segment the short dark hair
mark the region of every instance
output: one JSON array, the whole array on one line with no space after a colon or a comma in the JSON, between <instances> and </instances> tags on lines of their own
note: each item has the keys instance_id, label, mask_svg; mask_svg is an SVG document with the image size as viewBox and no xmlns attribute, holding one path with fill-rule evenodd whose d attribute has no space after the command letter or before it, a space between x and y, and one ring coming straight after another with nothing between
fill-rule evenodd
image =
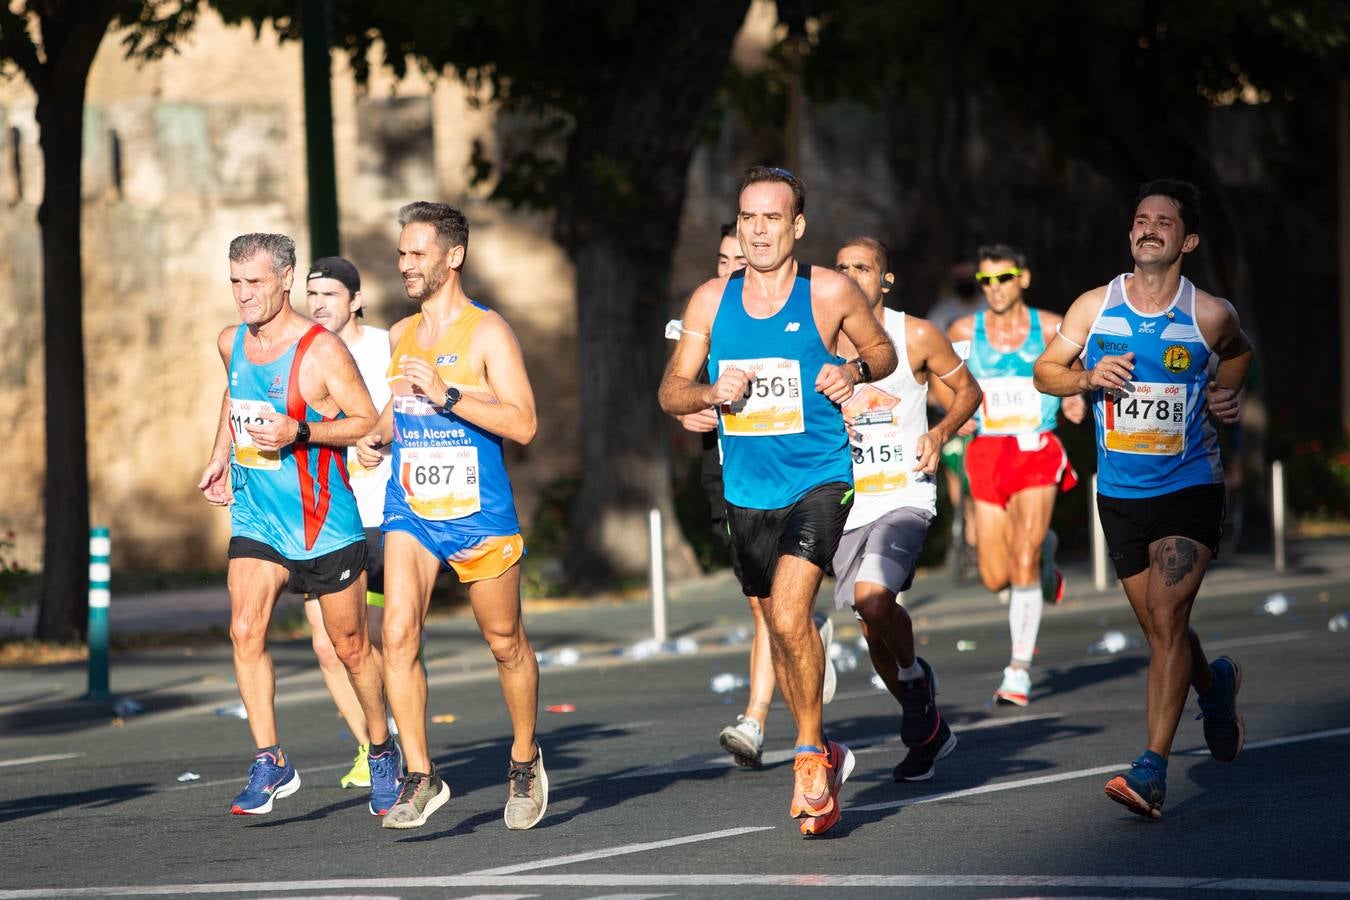
<instances>
[{"instance_id":1,"label":"short dark hair","mask_svg":"<svg viewBox=\"0 0 1350 900\"><path fill-rule=\"evenodd\" d=\"M976 264L985 259L994 260L1008 259L1013 261L1018 268L1028 268L1027 256L1021 249L1006 243L992 243L978 247L976 258Z\"/></svg>"},{"instance_id":2,"label":"short dark hair","mask_svg":"<svg viewBox=\"0 0 1350 900\"><path fill-rule=\"evenodd\" d=\"M850 238L840 245L840 249L855 246L860 246L866 248L875 254L879 261L882 274L889 272L889 249L883 242L870 236L859 235Z\"/></svg>"},{"instance_id":3,"label":"short dark hair","mask_svg":"<svg viewBox=\"0 0 1350 900\"><path fill-rule=\"evenodd\" d=\"M241 263L262 252L268 253L271 257L274 272L279 275L287 267L294 269L296 264L295 243L288 235L269 233L249 233L238 236L231 241L229 248L229 258L231 262Z\"/></svg>"},{"instance_id":4,"label":"short dark hair","mask_svg":"<svg viewBox=\"0 0 1350 900\"><path fill-rule=\"evenodd\" d=\"M738 191L738 197L750 185L763 182L773 182L785 184L791 189L793 198L793 216L804 214L805 198L805 192L804 185L798 177L786 168L763 166L753 166L745 173Z\"/></svg>"},{"instance_id":5,"label":"short dark hair","mask_svg":"<svg viewBox=\"0 0 1350 900\"><path fill-rule=\"evenodd\" d=\"M723 239L730 237L735 237L737 233L737 228L735 223L730 223L720 225L720 238Z\"/></svg>"},{"instance_id":6,"label":"short dark hair","mask_svg":"<svg viewBox=\"0 0 1350 900\"><path fill-rule=\"evenodd\" d=\"M320 258L312 263L306 278L306 282L316 278L330 278L338 281L349 291L349 299L360 291L360 275L355 265L343 257L334 256ZM358 308L355 315L359 318L364 318L364 308Z\"/></svg>"},{"instance_id":7,"label":"short dark hair","mask_svg":"<svg viewBox=\"0 0 1350 900\"><path fill-rule=\"evenodd\" d=\"M432 225L436 231L439 244L446 250L459 246L467 247L469 235L469 226L466 218L462 212L447 204L425 201L417 201L405 205L399 209L398 221L401 228L413 223L423 223Z\"/></svg>"},{"instance_id":8,"label":"short dark hair","mask_svg":"<svg viewBox=\"0 0 1350 900\"><path fill-rule=\"evenodd\" d=\"M1139 186L1134 203L1135 211L1144 199L1150 196L1163 196L1169 198L1177 205L1182 222L1185 234L1200 234L1201 214L1200 208L1201 196L1199 189L1193 184L1185 180L1174 178L1159 178L1144 183Z\"/></svg>"}]
</instances>

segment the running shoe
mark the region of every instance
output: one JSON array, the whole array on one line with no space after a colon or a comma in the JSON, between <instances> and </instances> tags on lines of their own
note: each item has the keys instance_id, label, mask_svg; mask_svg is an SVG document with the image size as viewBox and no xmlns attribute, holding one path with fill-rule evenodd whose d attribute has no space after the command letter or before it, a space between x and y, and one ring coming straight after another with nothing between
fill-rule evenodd
<instances>
[{"instance_id":1,"label":"running shoe","mask_svg":"<svg viewBox=\"0 0 1350 900\"><path fill-rule=\"evenodd\" d=\"M893 779L897 782L916 782L929 780L934 776L936 762L944 758L954 750L957 744L957 737L945 722L940 722L937 734L928 742L920 746L911 747L906 757L893 771Z\"/></svg>"},{"instance_id":2,"label":"running shoe","mask_svg":"<svg viewBox=\"0 0 1350 900\"><path fill-rule=\"evenodd\" d=\"M385 816L398 800L400 791L399 778L402 766L401 752L396 742L390 741L390 750L369 756L369 776L370 790L369 809L374 816Z\"/></svg>"},{"instance_id":3,"label":"running shoe","mask_svg":"<svg viewBox=\"0 0 1350 900\"><path fill-rule=\"evenodd\" d=\"M719 742L723 749L732 754L738 766L753 768L760 768L762 764L763 733L758 722L743 715L738 715L736 724L723 729L719 736Z\"/></svg>"},{"instance_id":4,"label":"running shoe","mask_svg":"<svg viewBox=\"0 0 1350 900\"><path fill-rule=\"evenodd\" d=\"M1204 736L1212 757L1219 762L1231 762L1238 756L1245 742L1245 720L1236 707L1236 698L1242 682L1241 666L1225 654L1210 663L1213 681L1209 696L1199 695L1200 714L1196 718L1203 718Z\"/></svg>"},{"instance_id":5,"label":"running shoe","mask_svg":"<svg viewBox=\"0 0 1350 900\"><path fill-rule=\"evenodd\" d=\"M1156 819L1160 818L1166 794L1166 776L1141 756L1132 765L1130 771L1113 777L1105 786L1105 793L1113 800L1125 806L1132 812L1144 817Z\"/></svg>"},{"instance_id":6,"label":"running shoe","mask_svg":"<svg viewBox=\"0 0 1350 900\"><path fill-rule=\"evenodd\" d=\"M837 685L837 673L831 655L831 648L833 641L833 622L827 615L818 613L813 617L824 648L824 663L822 693L822 704L829 704L836 693Z\"/></svg>"},{"instance_id":7,"label":"running shoe","mask_svg":"<svg viewBox=\"0 0 1350 900\"><path fill-rule=\"evenodd\" d=\"M1028 706L1031 683L1029 670L1010 666L1004 669L1002 683L993 696L998 704L1024 707Z\"/></svg>"},{"instance_id":8,"label":"running shoe","mask_svg":"<svg viewBox=\"0 0 1350 900\"><path fill-rule=\"evenodd\" d=\"M1059 543L1057 535L1051 528L1046 534L1041 549L1041 569L1040 574L1043 598L1046 603L1058 604L1062 602L1064 595L1064 581L1061 573L1056 566L1056 556Z\"/></svg>"},{"instance_id":9,"label":"running shoe","mask_svg":"<svg viewBox=\"0 0 1350 900\"><path fill-rule=\"evenodd\" d=\"M301 782L299 775L284 752L279 754L267 750L257 754L251 768L248 786L232 800L231 813L237 815L258 815L270 813L274 800L289 796L299 789Z\"/></svg>"},{"instance_id":10,"label":"running shoe","mask_svg":"<svg viewBox=\"0 0 1350 900\"><path fill-rule=\"evenodd\" d=\"M903 712L901 727L901 740L908 747L916 747L928 743L936 736L941 724L941 717L936 704L937 682L931 666L922 658L916 658L917 662L924 672L924 677L901 682L900 702Z\"/></svg>"},{"instance_id":11,"label":"running shoe","mask_svg":"<svg viewBox=\"0 0 1350 900\"><path fill-rule=\"evenodd\" d=\"M521 763L511 759L508 771L508 800L504 812L505 825L512 830L525 830L531 828L541 820L547 808L548 800L548 779L542 759L542 748L537 747L537 754L533 761Z\"/></svg>"},{"instance_id":12,"label":"running shoe","mask_svg":"<svg viewBox=\"0 0 1350 900\"><path fill-rule=\"evenodd\" d=\"M449 800L452 790L433 770L431 774L408 772L399 781L400 788L397 801L388 811L381 824L383 828L404 829L417 828L424 824L431 815Z\"/></svg>"},{"instance_id":13,"label":"running shoe","mask_svg":"<svg viewBox=\"0 0 1350 900\"><path fill-rule=\"evenodd\" d=\"M799 747L794 766L795 778L793 804L789 814L802 819L800 830L803 835L820 835L833 827L840 819L841 809L838 799L838 792L853 770L855 762L854 756L847 746L828 740L826 752L820 752L814 747Z\"/></svg>"},{"instance_id":14,"label":"running shoe","mask_svg":"<svg viewBox=\"0 0 1350 900\"><path fill-rule=\"evenodd\" d=\"M371 783L370 778L370 770L368 760L368 745L360 744L352 766L347 774L340 779L340 786L344 789L351 787L369 787Z\"/></svg>"}]
</instances>

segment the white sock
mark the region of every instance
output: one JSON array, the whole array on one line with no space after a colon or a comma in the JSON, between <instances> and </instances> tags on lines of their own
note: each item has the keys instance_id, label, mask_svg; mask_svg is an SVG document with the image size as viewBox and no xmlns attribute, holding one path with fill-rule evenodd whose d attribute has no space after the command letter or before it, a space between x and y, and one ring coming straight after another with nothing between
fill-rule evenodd
<instances>
[{"instance_id":1,"label":"white sock","mask_svg":"<svg viewBox=\"0 0 1350 900\"><path fill-rule=\"evenodd\" d=\"M1029 586L1012 586L1009 610L1009 620L1012 645L1012 660L1030 667L1033 659L1044 603L1041 586L1037 584Z\"/></svg>"},{"instance_id":2,"label":"white sock","mask_svg":"<svg viewBox=\"0 0 1350 900\"><path fill-rule=\"evenodd\" d=\"M919 664L916 657L916 662L907 668L902 668L898 669L898 676L901 681L910 681L924 678L925 674L923 669Z\"/></svg>"}]
</instances>

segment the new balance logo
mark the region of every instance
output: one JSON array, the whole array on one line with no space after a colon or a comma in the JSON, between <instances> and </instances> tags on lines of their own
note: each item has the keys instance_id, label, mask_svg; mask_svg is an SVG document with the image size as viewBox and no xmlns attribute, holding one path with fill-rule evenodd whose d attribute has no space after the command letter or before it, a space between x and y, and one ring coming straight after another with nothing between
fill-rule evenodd
<instances>
[{"instance_id":1,"label":"new balance logo","mask_svg":"<svg viewBox=\"0 0 1350 900\"><path fill-rule=\"evenodd\" d=\"M348 579L350 576L350 569L344 570L341 574L339 578L340 581Z\"/></svg>"},{"instance_id":2,"label":"new balance logo","mask_svg":"<svg viewBox=\"0 0 1350 900\"><path fill-rule=\"evenodd\" d=\"M799 331L800 326L800 322L788 322L785 327L785 332L795 332Z\"/></svg>"}]
</instances>

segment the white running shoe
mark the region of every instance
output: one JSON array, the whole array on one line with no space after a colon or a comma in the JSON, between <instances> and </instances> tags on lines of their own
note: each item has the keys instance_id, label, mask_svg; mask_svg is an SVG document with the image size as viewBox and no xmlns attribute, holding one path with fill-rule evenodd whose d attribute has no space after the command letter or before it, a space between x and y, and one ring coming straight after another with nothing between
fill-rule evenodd
<instances>
[{"instance_id":1,"label":"white running shoe","mask_svg":"<svg viewBox=\"0 0 1350 900\"><path fill-rule=\"evenodd\" d=\"M719 736L719 743L727 751L733 755L737 764L744 767L757 768L761 766L763 734L757 721L738 714L737 724L723 729Z\"/></svg>"},{"instance_id":2,"label":"white running shoe","mask_svg":"<svg viewBox=\"0 0 1350 900\"><path fill-rule=\"evenodd\" d=\"M1029 670L1010 666L1004 669L1002 683L994 695L995 701L1000 704L1008 704L1023 707L1028 706L1031 683Z\"/></svg>"},{"instance_id":3,"label":"white running shoe","mask_svg":"<svg viewBox=\"0 0 1350 900\"><path fill-rule=\"evenodd\" d=\"M829 704L836 693L837 685L837 673L831 655L831 648L833 641L833 622L827 615L816 613L814 618L824 649L824 670L822 692L822 704Z\"/></svg>"}]
</instances>

